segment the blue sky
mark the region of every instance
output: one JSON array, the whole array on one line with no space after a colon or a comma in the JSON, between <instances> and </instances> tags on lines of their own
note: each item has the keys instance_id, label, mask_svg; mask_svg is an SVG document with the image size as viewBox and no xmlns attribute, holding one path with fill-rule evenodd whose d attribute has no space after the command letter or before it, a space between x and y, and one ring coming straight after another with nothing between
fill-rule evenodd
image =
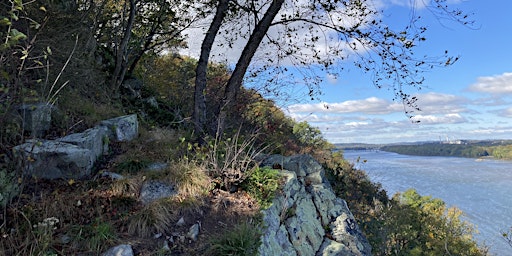
<instances>
[{"instance_id":1,"label":"blue sky","mask_svg":"<svg viewBox=\"0 0 512 256\"><path fill-rule=\"evenodd\" d=\"M417 14L423 17L422 24L427 26L426 41L418 49L418 53L439 56L446 50L452 55L461 57L455 64L444 68L438 68L424 74L426 79L421 91L411 91L419 98L418 104L422 111L415 113L414 119L421 122L414 123L405 115L403 105L393 101L393 93L385 89L378 89L373 85L370 74L364 73L347 63L347 69L334 79L325 75L325 80L321 87L322 94L318 100L312 101L307 97L301 97L300 88L284 87L288 94L297 95L298 99L283 101L276 101L287 114L298 121L308 121L311 125L319 128L327 140L334 143L390 143L394 142L472 139L512 139L512 32L512 19L510 15L512 8L512 1L506 0L485 1L479 0L447 0L449 5L472 14L471 19L476 22L471 28L434 16L425 8L416 8ZM410 3L429 3L429 0L372 0L375 5L384 10L383 20L392 27L410 17ZM245 41L230 49L214 48L214 60L232 63L236 62ZM200 42L204 35L204 28L189 32L189 48L183 53L198 57Z\"/></svg>"},{"instance_id":2,"label":"blue sky","mask_svg":"<svg viewBox=\"0 0 512 256\"><path fill-rule=\"evenodd\" d=\"M418 104L422 111L416 113L414 119L421 123L412 123L404 113L402 104L392 101L393 97L389 91L375 88L369 75L353 68L342 74L334 81L324 82L319 102L308 102L283 106L289 115L300 121L304 120L321 130L325 138L334 143L384 143L433 140L486 139L512 139L512 34L508 32L512 26L512 19L509 12L512 8L512 1L501 0L489 2L478 0L450 1L452 6L473 14L472 18L475 22L473 29L445 20L438 20L425 9L419 9L417 14L426 17L424 23L428 26L427 40L420 50L424 53L438 55L445 50L460 57L459 62L445 68L438 68L424 74L426 80L421 91L414 93L419 99ZM408 16L410 9L404 5L408 0L383 2L385 11L391 19Z\"/></svg>"}]
</instances>

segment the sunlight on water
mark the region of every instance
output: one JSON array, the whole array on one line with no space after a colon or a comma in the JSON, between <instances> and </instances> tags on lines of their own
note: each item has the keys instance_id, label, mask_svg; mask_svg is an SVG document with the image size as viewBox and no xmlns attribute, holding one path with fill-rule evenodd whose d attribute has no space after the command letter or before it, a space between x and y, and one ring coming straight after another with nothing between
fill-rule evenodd
<instances>
[{"instance_id":1,"label":"sunlight on water","mask_svg":"<svg viewBox=\"0 0 512 256\"><path fill-rule=\"evenodd\" d=\"M512 248L502 239L501 232L512 226L512 161L505 161L489 160L479 161L469 158L408 156L379 151L344 151L345 158L354 163L356 167L366 171L372 181L380 183L390 196L398 192L402 192L410 188L415 188L421 195L430 195L436 198L440 198L450 206L455 206L463 210L469 221L477 226L479 232L476 236L478 241L490 247L491 253L498 255L512 255ZM355 163L358 157L368 162Z\"/></svg>"}]
</instances>

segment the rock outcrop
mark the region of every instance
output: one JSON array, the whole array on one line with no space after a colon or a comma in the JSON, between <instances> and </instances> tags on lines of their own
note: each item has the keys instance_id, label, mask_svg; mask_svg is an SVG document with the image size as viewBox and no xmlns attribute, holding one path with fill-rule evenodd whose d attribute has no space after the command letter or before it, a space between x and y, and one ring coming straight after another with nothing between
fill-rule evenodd
<instances>
[{"instance_id":1,"label":"rock outcrop","mask_svg":"<svg viewBox=\"0 0 512 256\"><path fill-rule=\"evenodd\" d=\"M325 171L315 159L309 155L299 155L288 157L273 155L263 160L262 166L282 167L282 174L285 180L284 186L281 193L276 196L271 207L263 211L263 218L265 229L261 245L259 249L259 254L264 256L273 255L371 255L371 248L367 240L360 230L345 201L336 197L324 175Z\"/></svg>"},{"instance_id":2,"label":"rock outcrop","mask_svg":"<svg viewBox=\"0 0 512 256\"><path fill-rule=\"evenodd\" d=\"M25 175L33 176L38 178L51 179L80 179L86 177L91 174L92 169L97 159L108 151L108 145L109 141L127 141L135 138L138 134L138 123L136 115L128 115L103 121L97 126L80 133L73 134L54 140L32 139L23 144L14 147L13 150L19 164Z\"/></svg>"}]
</instances>

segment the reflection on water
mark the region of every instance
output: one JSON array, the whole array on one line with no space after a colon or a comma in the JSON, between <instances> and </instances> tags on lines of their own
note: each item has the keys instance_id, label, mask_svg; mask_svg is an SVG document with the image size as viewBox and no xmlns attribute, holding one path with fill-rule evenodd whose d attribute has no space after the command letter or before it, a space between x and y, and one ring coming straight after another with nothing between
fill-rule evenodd
<instances>
[{"instance_id":1,"label":"reflection on water","mask_svg":"<svg viewBox=\"0 0 512 256\"><path fill-rule=\"evenodd\" d=\"M356 167L366 171L372 181L381 183L390 196L398 192L402 192L410 188L414 188L422 195L431 195L436 198L440 198L450 206L455 206L464 211L469 221L476 225L480 233L476 235L477 240L484 243L490 247L491 253L498 255L512 255L512 248L502 239L501 232L512 226L512 161L482 160L467 158L407 156L393 153L378 151L345 151L344 155L347 160L355 163ZM358 157L368 161L356 163Z\"/></svg>"}]
</instances>

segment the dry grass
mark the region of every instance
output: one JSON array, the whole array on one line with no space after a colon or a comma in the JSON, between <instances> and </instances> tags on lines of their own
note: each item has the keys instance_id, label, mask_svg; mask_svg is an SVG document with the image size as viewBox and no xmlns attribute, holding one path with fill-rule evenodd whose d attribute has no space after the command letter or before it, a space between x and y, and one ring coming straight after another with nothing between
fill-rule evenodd
<instances>
[{"instance_id":1,"label":"dry grass","mask_svg":"<svg viewBox=\"0 0 512 256\"><path fill-rule=\"evenodd\" d=\"M162 199L153 202L147 205L130 217L128 227L128 233L142 237L149 237L158 233L164 233L171 228L178 219L177 203L169 199Z\"/></svg>"},{"instance_id":2,"label":"dry grass","mask_svg":"<svg viewBox=\"0 0 512 256\"><path fill-rule=\"evenodd\" d=\"M179 196L182 198L201 198L205 197L212 188L212 182L210 178L207 174L205 167L201 165L194 161L190 161L185 159L181 159L173 163L169 168L168 176L171 182L177 185L178 189Z\"/></svg>"},{"instance_id":3,"label":"dry grass","mask_svg":"<svg viewBox=\"0 0 512 256\"><path fill-rule=\"evenodd\" d=\"M131 197L136 198L138 195L143 181L141 177L135 176L114 181L111 186L111 192L113 196L124 197Z\"/></svg>"}]
</instances>

